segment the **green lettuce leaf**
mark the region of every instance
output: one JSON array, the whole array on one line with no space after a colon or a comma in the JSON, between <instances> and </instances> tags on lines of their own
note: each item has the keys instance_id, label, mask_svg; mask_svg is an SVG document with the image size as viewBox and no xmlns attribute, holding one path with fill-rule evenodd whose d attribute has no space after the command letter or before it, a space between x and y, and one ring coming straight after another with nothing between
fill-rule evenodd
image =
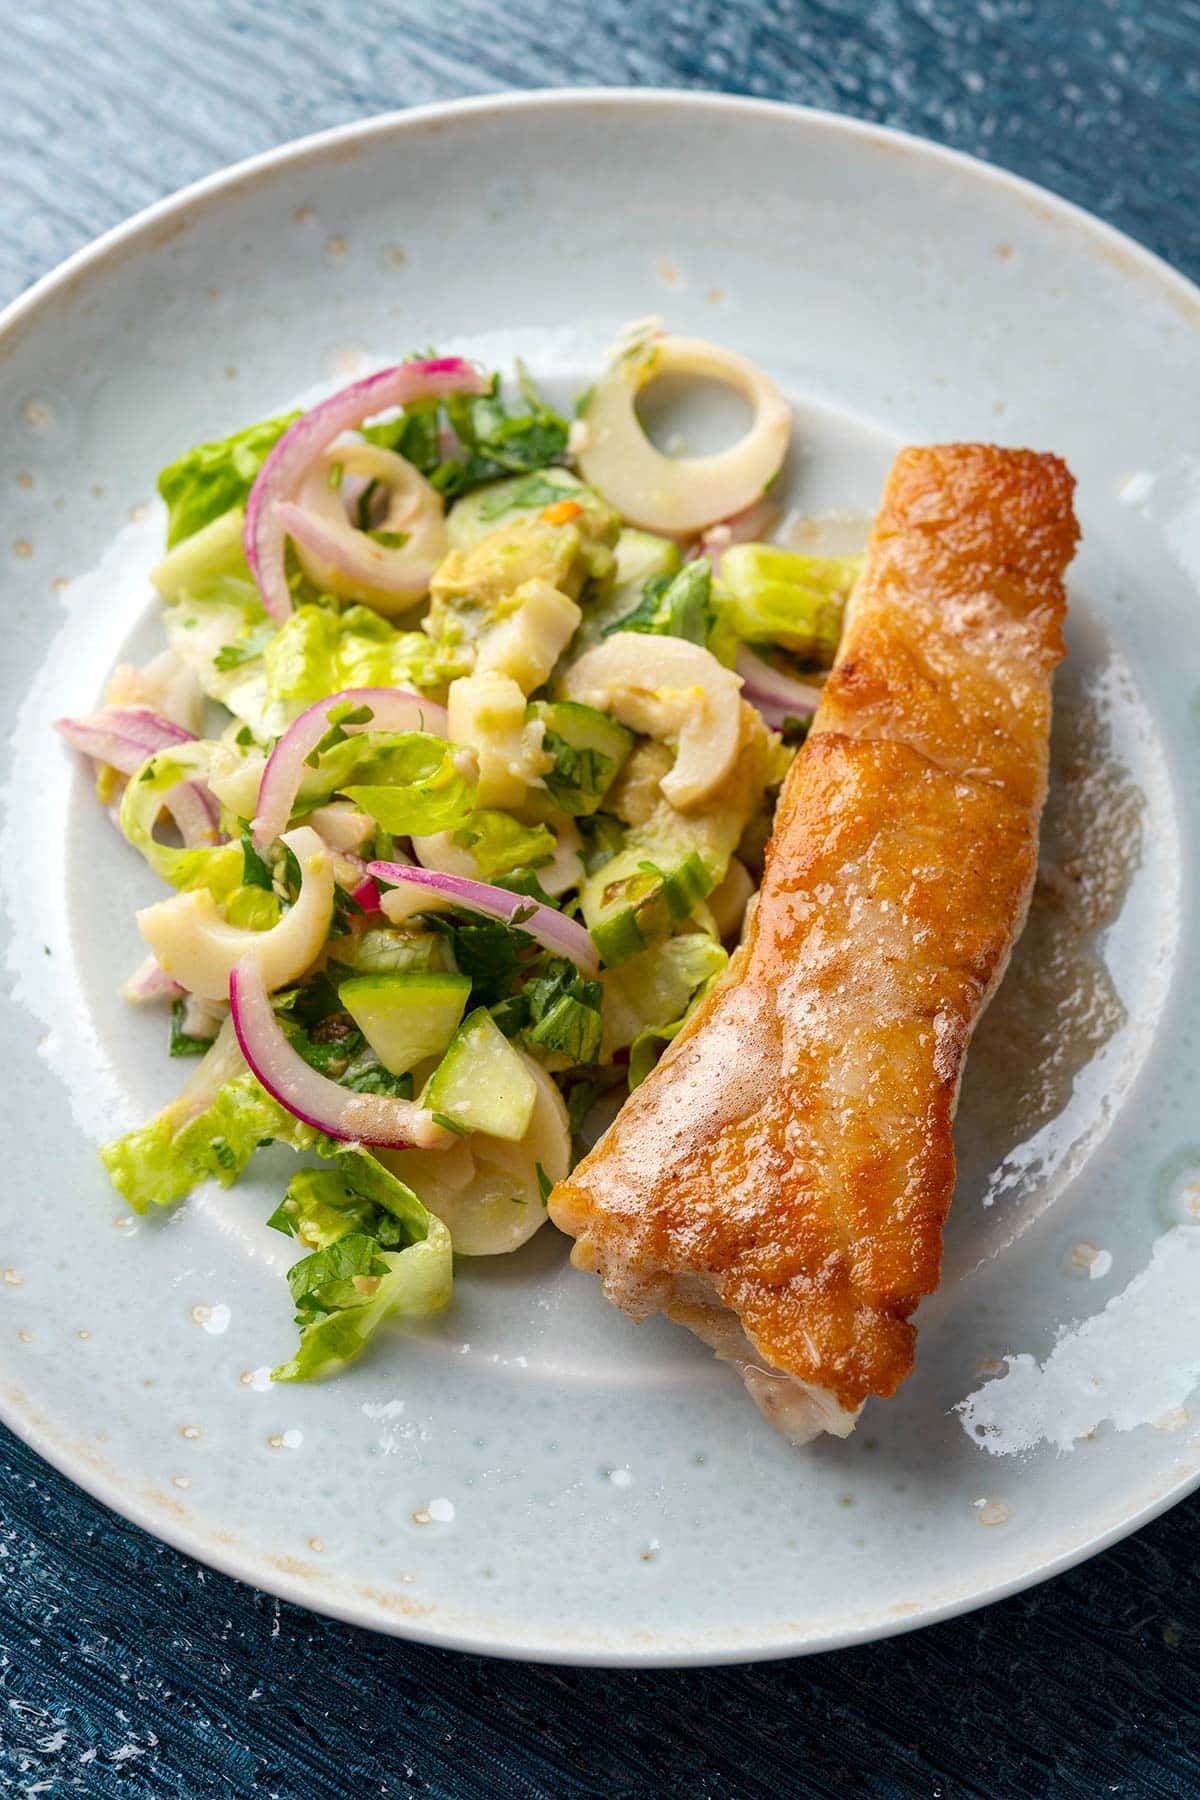
<instances>
[{"instance_id":1,"label":"green lettuce leaf","mask_svg":"<svg viewBox=\"0 0 1200 1800\"><path fill-rule=\"evenodd\" d=\"M471 851L483 880L492 882L517 870L536 869L553 860L556 839L545 824L525 825L508 813L491 809L479 809L472 812L461 829L455 832L455 842Z\"/></svg>"},{"instance_id":2,"label":"green lettuce leaf","mask_svg":"<svg viewBox=\"0 0 1200 1800\"><path fill-rule=\"evenodd\" d=\"M312 604L299 606L268 642L264 657L266 701L292 716L316 700L347 688L382 686L437 693L458 676L469 672L470 662L463 652L435 641L423 631L400 631L368 607L352 604L339 613Z\"/></svg>"},{"instance_id":3,"label":"green lettuce leaf","mask_svg":"<svg viewBox=\"0 0 1200 1800\"><path fill-rule=\"evenodd\" d=\"M630 1048L629 1086L633 1089L651 1070L663 1046L677 1034L693 1005L708 991L727 965L728 956L720 944L703 932L683 932L634 956L616 968L602 972L604 1033L603 1059L608 1062L619 1049Z\"/></svg>"},{"instance_id":4,"label":"green lettuce leaf","mask_svg":"<svg viewBox=\"0 0 1200 1800\"><path fill-rule=\"evenodd\" d=\"M243 858L239 844L186 848L159 842L153 833L168 792L181 783L204 776L208 746L202 739L196 743L177 746L153 754L125 786L119 814L120 827L128 842L137 849L160 878L181 890L207 887L219 905L228 899L242 882Z\"/></svg>"},{"instance_id":5,"label":"green lettuce leaf","mask_svg":"<svg viewBox=\"0 0 1200 1800\"><path fill-rule=\"evenodd\" d=\"M228 1020L191 1080L178 1097L148 1123L101 1147L99 1155L116 1189L138 1214L152 1206L168 1207L209 1177L215 1177L224 1187L232 1184L260 1146L278 1139L301 1151L315 1146L320 1135L277 1104L259 1084L242 1059Z\"/></svg>"},{"instance_id":6,"label":"green lettuce leaf","mask_svg":"<svg viewBox=\"0 0 1200 1800\"><path fill-rule=\"evenodd\" d=\"M703 647L707 645L714 618L712 599L712 569L707 557L687 562L677 574L654 576L645 583L640 602L632 612L606 626L601 634L606 637L620 630L679 637Z\"/></svg>"},{"instance_id":7,"label":"green lettuce leaf","mask_svg":"<svg viewBox=\"0 0 1200 1800\"><path fill-rule=\"evenodd\" d=\"M301 1341L293 1359L273 1371L273 1381L296 1381L331 1375L354 1359L389 1315L423 1316L441 1309L449 1301L452 1284L451 1236L440 1220L426 1210L414 1193L364 1150L338 1150L332 1170L300 1170L289 1185L287 1197L269 1222L299 1239L312 1252L288 1271Z\"/></svg>"},{"instance_id":8,"label":"green lettuce leaf","mask_svg":"<svg viewBox=\"0 0 1200 1800\"><path fill-rule=\"evenodd\" d=\"M198 445L161 471L158 478L158 490L168 507L168 547L176 545L234 507L242 506L269 452L300 413L293 413L254 424L224 439Z\"/></svg>"},{"instance_id":9,"label":"green lettuce leaf","mask_svg":"<svg viewBox=\"0 0 1200 1800\"><path fill-rule=\"evenodd\" d=\"M764 544L735 544L723 554L717 608L721 623L740 640L757 644L772 644L825 666L831 665L838 647L845 605L860 569L862 557L822 557L801 555Z\"/></svg>"},{"instance_id":10,"label":"green lettuce leaf","mask_svg":"<svg viewBox=\"0 0 1200 1800\"><path fill-rule=\"evenodd\" d=\"M375 734L364 732L330 749L320 760L313 782L329 777L335 784L327 790L341 792L393 836L426 835L463 827L473 816L474 792L456 768L452 745L427 733L388 734L381 736L377 749L369 747ZM339 764L350 766L358 779L349 784L337 778ZM307 778L301 792L306 805L311 797Z\"/></svg>"}]
</instances>

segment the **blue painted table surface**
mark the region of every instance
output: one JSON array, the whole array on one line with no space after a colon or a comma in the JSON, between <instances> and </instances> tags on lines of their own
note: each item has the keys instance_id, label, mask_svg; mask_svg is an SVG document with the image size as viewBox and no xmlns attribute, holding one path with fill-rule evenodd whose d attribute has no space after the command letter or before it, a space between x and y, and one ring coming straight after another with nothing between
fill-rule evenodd
<instances>
[{"instance_id":1,"label":"blue painted table surface","mask_svg":"<svg viewBox=\"0 0 1200 1800\"><path fill-rule=\"evenodd\" d=\"M712 1671L638 1674L538 1668L428 1651L316 1618L198 1566L105 1511L0 1430L0 1794L197 1800L254 1794L298 1800L343 1796L687 1796L689 1800L791 1795L1200 1796L1200 1496L1081 1569L993 1609L902 1639L807 1660ZM516 86L610 84L715 87L824 106L901 127L989 158L1083 204L1200 278L1200 2L1192 0L773 0L638 4L607 0L121 0L2 1L0 21L0 301L132 211L229 162L302 134L404 105Z\"/></svg>"}]
</instances>

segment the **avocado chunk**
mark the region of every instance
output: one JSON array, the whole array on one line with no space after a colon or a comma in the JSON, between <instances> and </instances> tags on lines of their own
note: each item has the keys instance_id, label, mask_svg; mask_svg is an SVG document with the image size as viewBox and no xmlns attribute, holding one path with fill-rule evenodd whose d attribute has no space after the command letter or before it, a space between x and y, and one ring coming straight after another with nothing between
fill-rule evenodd
<instances>
[{"instance_id":1,"label":"avocado chunk","mask_svg":"<svg viewBox=\"0 0 1200 1800\"><path fill-rule=\"evenodd\" d=\"M584 535L609 548L617 536L618 516L599 495L566 469L551 467L533 473L515 476L481 486L456 502L447 517L447 536L452 550L470 551L490 533L519 519L537 515L566 501L572 502L580 509L575 521Z\"/></svg>"}]
</instances>

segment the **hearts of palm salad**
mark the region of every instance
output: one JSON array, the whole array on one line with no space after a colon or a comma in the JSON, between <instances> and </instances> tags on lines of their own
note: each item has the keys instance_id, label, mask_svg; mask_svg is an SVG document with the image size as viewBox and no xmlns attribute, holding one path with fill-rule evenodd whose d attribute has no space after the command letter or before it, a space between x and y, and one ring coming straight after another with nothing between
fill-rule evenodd
<instances>
[{"instance_id":1,"label":"hearts of palm salad","mask_svg":"<svg viewBox=\"0 0 1200 1800\"><path fill-rule=\"evenodd\" d=\"M744 357L649 325L630 333L567 421L520 370L512 391L468 361L422 357L380 371L306 412L275 417L186 453L158 478L168 517L166 554L153 573L168 647L148 665L115 670L102 708L58 727L95 766L98 797L171 894L136 914L149 953L122 990L133 1005L162 1007L170 1056L197 1059L182 1092L155 1118L100 1150L114 1187L137 1212L172 1206L206 1178L232 1184L260 1147L277 1141L306 1154L268 1223L297 1240L290 1283L300 1343L275 1380L329 1374L355 1357L385 1317L432 1313L450 1300L454 1256L510 1253L547 1222L547 1198L724 971L758 880L778 786L819 700L821 672L832 663L858 559L800 556L767 541L779 513L770 495L787 453L791 413L771 381ZM635 411L639 392L663 372L714 378L739 388L755 411L750 431L729 451L670 458L650 444Z\"/></svg>"}]
</instances>

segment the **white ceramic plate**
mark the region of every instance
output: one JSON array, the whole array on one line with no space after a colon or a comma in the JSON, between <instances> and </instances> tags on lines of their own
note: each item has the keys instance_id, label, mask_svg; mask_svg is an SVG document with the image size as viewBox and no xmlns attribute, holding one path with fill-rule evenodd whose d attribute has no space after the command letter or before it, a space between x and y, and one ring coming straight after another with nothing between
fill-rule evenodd
<instances>
[{"instance_id":1,"label":"white ceramic plate","mask_svg":"<svg viewBox=\"0 0 1200 1800\"><path fill-rule=\"evenodd\" d=\"M1195 1484L1200 1438L1185 1406L1200 1369L1200 1135L1193 1025L1198 1009L1196 873L1200 538L1200 298L1180 277L1116 234L1042 192L946 151L840 118L694 94L529 95L415 112L328 134L215 177L115 232L17 302L0 333L4 715L17 724L3 857L12 995L2 1029L6 1174L0 1195L0 1386L5 1420L81 1485L176 1546L276 1593L386 1631L494 1653L574 1662L677 1664L783 1655L880 1636L996 1598L1080 1559L1151 1516ZM156 884L119 842L48 724L95 701L112 661L156 642L146 574L161 536L154 472L182 449L427 342L505 366L518 352L563 395L589 376L618 325L649 312L748 352L770 369L797 404L790 500L801 516L871 509L896 444L976 436L1060 451L1077 472L1082 526L1046 848L1052 881L973 1053L959 1120L960 1176L941 1292L922 1309L918 1372L892 1403L871 1405L851 1441L790 1450L702 1346L662 1321L638 1328L606 1306L550 1227L513 1259L464 1267L450 1313L424 1330L391 1338L335 1384L271 1390L256 1376L289 1346L288 1245L261 1225L286 1180L288 1153L270 1151L232 1193L201 1192L167 1221L124 1219L94 1158L96 1141L151 1114L179 1084L157 1020L131 1014L115 991L140 952L131 914Z\"/></svg>"}]
</instances>

